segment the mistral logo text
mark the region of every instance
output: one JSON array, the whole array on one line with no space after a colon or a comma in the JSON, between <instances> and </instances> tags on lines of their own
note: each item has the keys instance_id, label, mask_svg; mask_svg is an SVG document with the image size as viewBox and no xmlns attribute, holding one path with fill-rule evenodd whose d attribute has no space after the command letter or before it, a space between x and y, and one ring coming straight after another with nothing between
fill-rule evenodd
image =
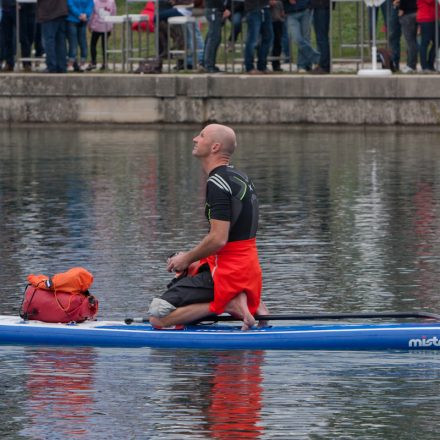
<instances>
[{"instance_id":1,"label":"mistral logo text","mask_svg":"<svg viewBox=\"0 0 440 440\"><path fill-rule=\"evenodd\" d=\"M409 347L412 348L421 348L436 347L440 347L440 340L438 337L434 336L430 338L423 336L422 338L418 339L410 339L409 342Z\"/></svg>"}]
</instances>

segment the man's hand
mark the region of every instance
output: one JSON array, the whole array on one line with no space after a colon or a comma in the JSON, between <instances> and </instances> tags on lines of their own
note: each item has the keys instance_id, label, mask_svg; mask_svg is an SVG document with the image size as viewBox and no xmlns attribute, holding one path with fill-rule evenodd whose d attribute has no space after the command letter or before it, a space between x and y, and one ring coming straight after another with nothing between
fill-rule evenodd
<instances>
[{"instance_id":1,"label":"man's hand","mask_svg":"<svg viewBox=\"0 0 440 440\"><path fill-rule=\"evenodd\" d=\"M167 259L167 271L172 272L181 272L188 268L188 267L191 262L188 258L188 253L186 252L180 252L175 255Z\"/></svg>"}]
</instances>

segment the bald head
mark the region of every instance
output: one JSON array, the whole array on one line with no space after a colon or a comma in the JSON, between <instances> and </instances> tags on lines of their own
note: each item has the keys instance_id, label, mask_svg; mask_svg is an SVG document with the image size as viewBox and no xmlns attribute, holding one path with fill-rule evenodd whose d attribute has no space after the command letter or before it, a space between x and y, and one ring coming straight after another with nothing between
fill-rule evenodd
<instances>
[{"instance_id":1,"label":"bald head","mask_svg":"<svg viewBox=\"0 0 440 440\"><path fill-rule=\"evenodd\" d=\"M204 128L206 134L209 138L212 143L216 143L220 144L220 149L221 153L229 158L234 152L236 147L236 136L234 130L224 125L218 124L210 124Z\"/></svg>"}]
</instances>

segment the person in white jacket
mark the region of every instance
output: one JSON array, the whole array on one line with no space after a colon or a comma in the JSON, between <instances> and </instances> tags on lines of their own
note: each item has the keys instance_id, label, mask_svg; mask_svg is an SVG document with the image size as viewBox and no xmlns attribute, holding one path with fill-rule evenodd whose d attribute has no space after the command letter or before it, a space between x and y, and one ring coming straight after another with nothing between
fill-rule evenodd
<instances>
[{"instance_id":1,"label":"person in white jacket","mask_svg":"<svg viewBox=\"0 0 440 440\"><path fill-rule=\"evenodd\" d=\"M94 7L93 12L88 24L89 29L91 32L90 48L91 56L91 61L85 70L90 71L97 68L97 46L99 39L101 39L102 55L103 62L100 70L106 70L105 59L105 38L109 37L113 28L113 24L105 21L105 17L111 15L116 15L116 7L115 0L94 0Z\"/></svg>"}]
</instances>

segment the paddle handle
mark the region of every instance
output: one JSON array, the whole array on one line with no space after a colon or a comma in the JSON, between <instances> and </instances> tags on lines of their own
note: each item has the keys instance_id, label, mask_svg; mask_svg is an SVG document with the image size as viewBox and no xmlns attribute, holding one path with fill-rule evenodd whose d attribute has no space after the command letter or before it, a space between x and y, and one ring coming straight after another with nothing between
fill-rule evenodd
<instances>
[{"instance_id":1,"label":"paddle handle","mask_svg":"<svg viewBox=\"0 0 440 440\"><path fill-rule=\"evenodd\" d=\"M284 321L301 320L326 320L349 319L361 319L384 318L400 318L402 319L407 318L430 319L440 321L440 315L429 312L385 312L367 313L329 313L313 314L271 315L256 315L255 320L277 321L286 320ZM241 321L239 319L229 315L217 315L213 314L196 321L196 323L210 321L221 322ZM149 323L149 318L125 318L125 324L140 323Z\"/></svg>"}]
</instances>

